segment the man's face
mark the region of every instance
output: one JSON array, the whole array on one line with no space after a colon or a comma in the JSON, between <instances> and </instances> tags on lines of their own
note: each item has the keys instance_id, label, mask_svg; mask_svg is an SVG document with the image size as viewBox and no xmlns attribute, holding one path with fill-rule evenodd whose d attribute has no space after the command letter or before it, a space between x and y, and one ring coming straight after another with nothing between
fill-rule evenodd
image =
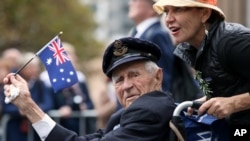
<instances>
[{"instance_id":1,"label":"man's face","mask_svg":"<svg viewBox=\"0 0 250 141\"><path fill-rule=\"evenodd\" d=\"M146 70L145 67L145 61L134 61L136 62L127 63L120 66L116 68L113 72L113 77L112 77L116 92L119 101L124 108L126 108L130 106L135 100L146 93L156 90L160 90L161 89L162 75L162 71L161 69L157 69L157 70L151 73Z\"/></svg>"},{"instance_id":2,"label":"man's face","mask_svg":"<svg viewBox=\"0 0 250 141\"><path fill-rule=\"evenodd\" d=\"M129 8L128 17L133 20L136 24L138 24L144 20L152 16L153 13L155 13L152 7L152 2L149 1L151 0L130 0L128 6L129 4Z\"/></svg>"}]
</instances>

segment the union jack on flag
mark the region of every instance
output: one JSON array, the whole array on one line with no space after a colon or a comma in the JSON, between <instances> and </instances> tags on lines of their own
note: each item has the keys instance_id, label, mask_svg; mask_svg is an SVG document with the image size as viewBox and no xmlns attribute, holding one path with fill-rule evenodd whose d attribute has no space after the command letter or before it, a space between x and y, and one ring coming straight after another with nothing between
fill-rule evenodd
<instances>
[{"instance_id":1,"label":"union jack on flag","mask_svg":"<svg viewBox=\"0 0 250 141\"><path fill-rule=\"evenodd\" d=\"M54 52L53 56L56 60L56 65L58 66L59 64L63 64L64 62L69 61L69 59L66 53L65 52L64 48L63 47L59 38L51 42L52 43L48 45L49 49Z\"/></svg>"},{"instance_id":2,"label":"union jack on flag","mask_svg":"<svg viewBox=\"0 0 250 141\"><path fill-rule=\"evenodd\" d=\"M55 37L37 53L38 56L44 65L46 69L48 72L51 84L55 92L56 92L62 89L69 87L78 82L78 80L76 72L62 45L61 41L59 37L60 36L57 36Z\"/></svg>"}]
</instances>

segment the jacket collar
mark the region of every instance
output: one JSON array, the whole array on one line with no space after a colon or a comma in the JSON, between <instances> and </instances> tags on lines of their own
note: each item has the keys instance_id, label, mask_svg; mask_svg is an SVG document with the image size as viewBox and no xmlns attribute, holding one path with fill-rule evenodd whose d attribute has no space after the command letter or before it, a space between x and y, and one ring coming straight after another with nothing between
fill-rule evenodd
<instances>
[{"instance_id":1,"label":"jacket collar","mask_svg":"<svg viewBox=\"0 0 250 141\"><path fill-rule=\"evenodd\" d=\"M216 21L210 26L208 35L204 37L200 46L199 50L198 50L194 47L188 43L187 42L181 43L177 45L175 50L174 51L174 55L175 55L183 60L189 64L193 67L195 66L196 62L197 59L203 54L204 50L206 50L209 46L210 43L211 45L211 41L214 37L218 27L219 27L221 21Z\"/></svg>"}]
</instances>

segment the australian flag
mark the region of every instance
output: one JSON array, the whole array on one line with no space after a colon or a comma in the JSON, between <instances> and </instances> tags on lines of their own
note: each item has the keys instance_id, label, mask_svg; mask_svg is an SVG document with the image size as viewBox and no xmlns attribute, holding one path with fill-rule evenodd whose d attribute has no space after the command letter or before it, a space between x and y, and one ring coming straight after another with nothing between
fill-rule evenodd
<instances>
[{"instance_id":1,"label":"australian flag","mask_svg":"<svg viewBox=\"0 0 250 141\"><path fill-rule=\"evenodd\" d=\"M38 56L46 68L46 69L48 72L51 84L55 92L57 92L62 89L69 87L78 82L78 80L76 72L72 64L65 51L63 47L60 39L59 36L56 36L46 45L37 53Z\"/></svg>"}]
</instances>

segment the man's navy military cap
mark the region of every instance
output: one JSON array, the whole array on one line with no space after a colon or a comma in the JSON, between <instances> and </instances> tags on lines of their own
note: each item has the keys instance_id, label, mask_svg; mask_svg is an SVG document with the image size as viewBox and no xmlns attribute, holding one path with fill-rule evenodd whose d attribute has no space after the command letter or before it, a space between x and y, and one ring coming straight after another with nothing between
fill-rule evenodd
<instances>
[{"instance_id":1,"label":"man's navy military cap","mask_svg":"<svg viewBox=\"0 0 250 141\"><path fill-rule=\"evenodd\" d=\"M150 60L156 62L158 61L161 55L161 53L160 49L156 44L152 43L152 42L137 38L129 37L124 37L126 38L121 38L116 40L109 45L106 50L103 57L103 61L102 68L104 73L109 77L111 77L112 73L113 70L117 67L121 65L132 61L139 60Z\"/></svg>"}]
</instances>

